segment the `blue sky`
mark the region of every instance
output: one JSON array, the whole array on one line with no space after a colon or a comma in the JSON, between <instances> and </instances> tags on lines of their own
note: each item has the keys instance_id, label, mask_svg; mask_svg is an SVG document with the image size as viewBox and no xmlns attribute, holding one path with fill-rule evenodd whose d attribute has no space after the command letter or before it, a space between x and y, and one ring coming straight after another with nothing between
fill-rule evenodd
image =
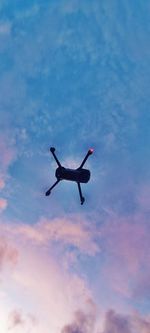
<instances>
[{"instance_id":1,"label":"blue sky","mask_svg":"<svg viewBox=\"0 0 150 333\"><path fill-rule=\"evenodd\" d=\"M44 1L1 1L0 8L0 140L1 155L0 178L0 271L2 283L1 320L3 324L3 333L12 332L39 332L47 333L50 328L53 333L72 333L75 329L79 333L117 333L148 333L150 329L149 311L150 279L149 253L150 179L150 133L149 129L150 119L149 111L150 61L149 35L150 31L150 1L134 0L76 1L78 0ZM89 185L82 185L86 201L84 205L80 206L76 184L62 182L47 199L44 194L48 187L54 182L56 165L49 152L49 146L55 146L60 160L66 165L72 167L79 165L90 146L94 148L94 153L87 162L87 166L91 171L91 179ZM38 284L32 282L32 277L36 277L39 271L39 285L44 285L43 294L38 289ZM29 307L29 294L34 303ZM49 310L54 311L53 316L49 316Z\"/></svg>"}]
</instances>

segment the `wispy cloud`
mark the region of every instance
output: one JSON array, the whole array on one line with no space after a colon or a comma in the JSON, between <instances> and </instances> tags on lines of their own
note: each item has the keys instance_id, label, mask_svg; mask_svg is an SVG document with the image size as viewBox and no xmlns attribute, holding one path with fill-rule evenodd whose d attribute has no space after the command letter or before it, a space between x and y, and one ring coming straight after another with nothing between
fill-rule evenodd
<instances>
[{"instance_id":1,"label":"wispy cloud","mask_svg":"<svg viewBox=\"0 0 150 333\"><path fill-rule=\"evenodd\" d=\"M9 141L9 137L5 136L7 135L3 133L3 134L0 135L0 147L1 157L0 174L0 190L2 190L5 186L5 181L7 177L8 169L12 162L15 160L16 156L16 150L15 148L12 140Z\"/></svg>"},{"instance_id":2,"label":"wispy cloud","mask_svg":"<svg viewBox=\"0 0 150 333\"><path fill-rule=\"evenodd\" d=\"M0 268L1 268L6 264L10 264L14 266L17 262L18 256L18 252L16 248L16 247L11 244L2 236L0 236Z\"/></svg>"},{"instance_id":3,"label":"wispy cloud","mask_svg":"<svg viewBox=\"0 0 150 333\"><path fill-rule=\"evenodd\" d=\"M16 152L13 146L13 141L11 137L11 139L5 134L1 134L0 139L1 158L1 168L7 168L10 164L15 158L16 156Z\"/></svg>"},{"instance_id":4,"label":"wispy cloud","mask_svg":"<svg viewBox=\"0 0 150 333\"><path fill-rule=\"evenodd\" d=\"M3 178L0 178L0 190L4 188L5 186L5 182Z\"/></svg>"},{"instance_id":5,"label":"wispy cloud","mask_svg":"<svg viewBox=\"0 0 150 333\"><path fill-rule=\"evenodd\" d=\"M7 200L3 198L0 198L0 212L6 209L7 205Z\"/></svg>"},{"instance_id":6,"label":"wispy cloud","mask_svg":"<svg viewBox=\"0 0 150 333\"><path fill-rule=\"evenodd\" d=\"M100 273L105 277L105 282L110 293L113 291L121 295L122 299L130 298L134 302L136 298L141 299L146 297L146 292L148 296L150 292L149 278L150 264L149 247L150 241L149 226L144 215L139 215L128 218L124 218L117 216L113 217L102 226L101 231L100 242L102 242L103 246L104 263Z\"/></svg>"},{"instance_id":7,"label":"wispy cloud","mask_svg":"<svg viewBox=\"0 0 150 333\"><path fill-rule=\"evenodd\" d=\"M78 249L82 253L89 255L94 255L100 251L100 249L95 239L97 234L97 230L91 227L86 221L82 220L82 224L81 221L82 218L74 216L70 216L70 218L62 217L51 220L46 219L42 218L39 222L34 225L24 224L16 224L13 230L11 226L7 226L9 232L16 237L17 235L25 241L30 242L36 245L44 246L48 246L49 242L56 242L64 245L65 246L73 246Z\"/></svg>"}]
</instances>

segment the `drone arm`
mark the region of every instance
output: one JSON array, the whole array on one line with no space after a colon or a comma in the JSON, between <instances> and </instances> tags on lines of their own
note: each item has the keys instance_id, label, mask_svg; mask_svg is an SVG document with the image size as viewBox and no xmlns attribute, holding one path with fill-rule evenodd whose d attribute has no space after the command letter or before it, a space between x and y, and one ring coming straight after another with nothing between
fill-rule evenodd
<instances>
[{"instance_id":1,"label":"drone arm","mask_svg":"<svg viewBox=\"0 0 150 333\"><path fill-rule=\"evenodd\" d=\"M81 204L82 206L85 200L82 194L81 186L79 182L77 184L78 186L79 194L80 196Z\"/></svg>"},{"instance_id":2,"label":"drone arm","mask_svg":"<svg viewBox=\"0 0 150 333\"><path fill-rule=\"evenodd\" d=\"M90 155L93 153L93 149L89 149L87 153L80 166L79 169L81 169Z\"/></svg>"},{"instance_id":3,"label":"drone arm","mask_svg":"<svg viewBox=\"0 0 150 333\"><path fill-rule=\"evenodd\" d=\"M51 192L51 191L60 181L60 179L58 179L47 191L45 194L47 196L49 196Z\"/></svg>"},{"instance_id":4,"label":"drone arm","mask_svg":"<svg viewBox=\"0 0 150 333\"><path fill-rule=\"evenodd\" d=\"M53 147L51 147L50 150L58 166L61 167L61 165L58 159L55 154L55 148Z\"/></svg>"}]
</instances>

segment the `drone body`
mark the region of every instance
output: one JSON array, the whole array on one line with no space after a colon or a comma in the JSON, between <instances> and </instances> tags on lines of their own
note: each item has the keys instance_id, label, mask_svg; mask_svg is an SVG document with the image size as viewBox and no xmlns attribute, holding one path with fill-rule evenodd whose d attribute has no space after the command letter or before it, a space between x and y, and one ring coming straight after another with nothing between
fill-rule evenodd
<instances>
[{"instance_id":1,"label":"drone body","mask_svg":"<svg viewBox=\"0 0 150 333\"><path fill-rule=\"evenodd\" d=\"M77 182L83 183L87 183L89 181L90 177L90 171L86 169L70 169L62 167L58 167L56 170L56 171L55 175L57 179L67 180Z\"/></svg>"},{"instance_id":2,"label":"drone body","mask_svg":"<svg viewBox=\"0 0 150 333\"><path fill-rule=\"evenodd\" d=\"M47 196L50 195L51 191L60 181L65 180L72 181L77 183L80 197L81 202L81 206L83 204L85 200L82 194L81 187L80 183L86 183L89 181L90 177L90 171L87 169L83 169L83 165L84 165L88 157L93 153L93 149L89 149L84 159L78 169L71 169L63 167L60 163L55 154L55 148L51 146L50 150L58 166L55 173L57 180L51 188L47 191L45 195Z\"/></svg>"}]
</instances>

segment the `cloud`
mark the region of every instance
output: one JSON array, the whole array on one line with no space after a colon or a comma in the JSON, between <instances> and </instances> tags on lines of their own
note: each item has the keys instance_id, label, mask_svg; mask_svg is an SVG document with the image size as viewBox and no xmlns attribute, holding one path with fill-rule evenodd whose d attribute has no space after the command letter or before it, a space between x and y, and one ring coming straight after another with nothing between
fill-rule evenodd
<instances>
[{"instance_id":1,"label":"cloud","mask_svg":"<svg viewBox=\"0 0 150 333\"><path fill-rule=\"evenodd\" d=\"M14 146L14 143L10 140L9 142L9 134L8 136L4 133L0 135L0 149L1 155L0 174L0 190L1 190L5 187L6 179L8 175L8 169L12 162L15 160L16 156L16 150ZM2 203L1 201L1 206L2 204L5 209L6 207L6 200L4 203L4 198Z\"/></svg>"},{"instance_id":2,"label":"cloud","mask_svg":"<svg viewBox=\"0 0 150 333\"><path fill-rule=\"evenodd\" d=\"M123 261L126 265L128 269L132 274L137 273L140 265L146 260L147 260L146 253L148 249L149 239L148 231L148 227L144 221L141 225L140 215L135 222L132 217L128 219L120 217L116 217L116 219L109 222L105 225L102 231L103 237L105 237L105 243L108 249L113 255L115 259L117 258Z\"/></svg>"},{"instance_id":3,"label":"cloud","mask_svg":"<svg viewBox=\"0 0 150 333\"><path fill-rule=\"evenodd\" d=\"M75 222L75 217L69 220L62 218L62 231L59 219L49 220L42 218L37 224L26 230L27 225L11 223L3 223L0 228L1 238L1 266L14 262L11 277L1 270L1 278L3 282L3 289L10 304L10 308L15 309L22 308L21 312L17 310L12 310L7 313L10 327L14 326L17 329L30 326L34 332L41 333L41 332L48 333L50 329L53 333L87 333L91 332L96 333L148 333L149 323L149 319L133 314L122 314L113 309L106 312L104 324L103 317L98 314L92 293L87 284L86 277L82 277L73 270L68 271L68 267L63 265L63 250L60 258L55 250L61 243L69 249L70 245L76 247L80 253L89 254L88 249L88 245L94 241L95 231L93 227L93 236L87 222L83 221L81 223L79 215ZM134 269L131 269L131 265L126 247L126 239L127 235L133 234L132 227L128 225L128 221L122 220L122 223L116 219L100 228L101 232L97 234L101 243L103 236L106 243L103 248L107 253L107 263L110 267L110 271L105 277L105 285L108 289L109 282L116 292L119 282L121 284L124 276L131 279L135 278L142 265L145 255L139 255L140 265L135 265ZM133 249L136 245L140 246L139 240L146 235L145 228L140 229L137 220L134 226ZM133 262L134 256L139 252L132 250L130 238L127 239ZM117 276L122 268L124 275L120 275L120 281L115 283L110 279ZM26 313L32 313L36 321L36 325L32 324ZM101 331L98 327L99 321L102 321L101 325ZM124 266L129 275L124 274ZM76 235L80 241L76 244ZM82 226L80 230L79 226L79 221ZM105 311L103 304L100 307ZM95 248L90 254L95 253ZM126 265L121 265L124 260ZM135 280L136 285L139 280ZM67 226L70 222L70 228ZM13 295L17 295L16 299ZM115 262L119 263L117 266Z\"/></svg>"},{"instance_id":4,"label":"cloud","mask_svg":"<svg viewBox=\"0 0 150 333\"><path fill-rule=\"evenodd\" d=\"M18 257L18 252L16 248L12 245L2 236L0 236L0 268L2 268L5 264L14 265L17 263Z\"/></svg>"},{"instance_id":5,"label":"cloud","mask_svg":"<svg viewBox=\"0 0 150 333\"><path fill-rule=\"evenodd\" d=\"M105 315L104 326L103 330L99 332L102 333L136 333L149 333L150 331L150 317L146 316L142 316L142 315L138 313L134 313L128 314L127 315L118 313L115 311L111 309L112 310L107 311Z\"/></svg>"},{"instance_id":6,"label":"cloud","mask_svg":"<svg viewBox=\"0 0 150 333\"><path fill-rule=\"evenodd\" d=\"M14 333L14 330L18 332L18 330L19 328L21 332L31 331L31 328L33 331L34 327L36 330L36 326L38 322L36 318L33 315L29 314L24 314L23 311L16 309L9 313L7 323L8 331L13 331Z\"/></svg>"},{"instance_id":7,"label":"cloud","mask_svg":"<svg viewBox=\"0 0 150 333\"><path fill-rule=\"evenodd\" d=\"M1 159L1 169L5 171L13 160L14 160L16 156L16 152L14 148L12 143L10 141L9 143L8 137L5 136L7 135L1 135L0 138L0 143Z\"/></svg>"},{"instance_id":8,"label":"cloud","mask_svg":"<svg viewBox=\"0 0 150 333\"><path fill-rule=\"evenodd\" d=\"M92 301L90 307L84 311L78 311L74 313L74 318L72 323L66 325L62 328L61 333L118 333L150 333L150 317L142 316L141 314L137 313L124 314L117 312L113 309L108 310L108 311L102 314L98 313L96 307ZM100 328L101 325L101 330Z\"/></svg>"},{"instance_id":9,"label":"cloud","mask_svg":"<svg viewBox=\"0 0 150 333\"><path fill-rule=\"evenodd\" d=\"M146 297L146 293L150 294L149 293L149 286L148 280L150 269L150 260L149 249L150 239L149 226L147 222L142 215L139 215L128 218L123 218L118 216L112 217L111 221L106 222L101 229L101 237L100 239L103 245L103 251L105 259L105 262L103 266L103 273L107 282L107 286L124 297L128 297L132 298L139 297Z\"/></svg>"},{"instance_id":10,"label":"cloud","mask_svg":"<svg viewBox=\"0 0 150 333\"><path fill-rule=\"evenodd\" d=\"M144 270L144 274L142 269L141 272L139 272L137 280L135 285L134 285L132 293L134 298L139 300L150 299L150 269L145 270L145 267Z\"/></svg>"},{"instance_id":11,"label":"cloud","mask_svg":"<svg viewBox=\"0 0 150 333\"><path fill-rule=\"evenodd\" d=\"M90 300L88 300L87 308L84 312L81 310L76 311L74 315L74 319L72 323L67 325L62 329L61 333L90 333L95 331L94 326L95 328L96 316L96 307L94 303Z\"/></svg>"},{"instance_id":12,"label":"cloud","mask_svg":"<svg viewBox=\"0 0 150 333\"><path fill-rule=\"evenodd\" d=\"M130 322L128 317L115 313L115 311L111 310L109 310L106 314L105 322L104 326L105 326L103 331L100 333L132 333L131 329L130 328Z\"/></svg>"},{"instance_id":13,"label":"cloud","mask_svg":"<svg viewBox=\"0 0 150 333\"><path fill-rule=\"evenodd\" d=\"M9 315L8 322L9 320L9 328L10 330L17 327L18 326L24 326L24 320L21 312L17 310L12 311Z\"/></svg>"},{"instance_id":14,"label":"cloud","mask_svg":"<svg viewBox=\"0 0 150 333\"><path fill-rule=\"evenodd\" d=\"M86 245L90 241L86 235L86 231L80 234L80 229L70 230L66 237L66 231L59 234L56 246L52 246L52 236L55 237L57 229L53 232L51 237L46 238L46 242L47 246L45 246L45 238L39 241L39 237L31 237L31 232L27 233L20 231L19 226L17 231L17 225L11 222L11 224L4 222L0 229L1 240L0 259L1 267L9 267L10 263L14 263L10 274L9 270L1 270L1 282L3 286L3 292L5 296L5 302L0 303L0 308L3 306L3 311L1 315L1 325L5 327L6 316L8 318L9 326L16 331L20 329L23 333L26 327L32 327L32 331L38 333L42 332L47 333L50 331L54 333L60 333L65 324L71 321L72 315L80 308L84 311L87 307L88 300L92 298L92 294L89 288L85 277L79 275L73 271L68 271L63 263L63 254L58 257L55 248L59 246L58 242L64 239L68 245L68 238L70 234L77 235L86 243L85 247L83 244L83 251L87 252ZM28 313L32 314L36 321L36 325L32 324L28 317ZM79 242L77 245L82 252L82 247ZM65 227L68 231L68 224L65 224ZM39 236L42 231L42 226L39 232ZM44 234L45 235L47 229L45 229ZM79 312L77 317L80 318ZM51 222L49 220L48 227ZM2 305L6 303L6 307Z\"/></svg>"},{"instance_id":15,"label":"cloud","mask_svg":"<svg viewBox=\"0 0 150 333\"><path fill-rule=\"evenodd\" d=\"M3 178L2 177L1 175L0 177L0 190L2 190L5 186L5 182Z\"/></svg>"},{"instance_id":16,"label":"cloud","mask_svg":"<svg viewBox=\"0 0 150 333\"><path fill-rule=\"evenodd\" d=\"M141 315L137 313L137 315L136 313L133 320L134 324L139 331L137 332L140 333L149 333L150 331L150 316L145 317L139 316Z\"/></svg>"},{"instance_id":17,"label":"cloud","mask_svg":"<svg viewBox=\"0 0 150 333\"><path fill-rule=\"evenodd\" d=\"M0 212L6 209L7 205L7 200L3 198L0 198Z\"/></svg>"},{"instance_id":18,"label":"cloud","mask_svg":"<svg viewBox=\"0 0 150 333\"><path fill-rule=\"evenodd\" d=\"M94 225L92 229L88 223L83 220L81 224L80 217L71 216L70 218L66 218L62 217L50 220L43 218L39 222L34 225L24 224L16 224L13 230L7 226L10 232L15 235L19 235L21 237L25 240L30 241L36 245L47 245L51 242L55 242L60 243L64 246L68 246L70 245L78 249L82 253L89 255L94 255L100 251L99 247L95 240L96 234L96 230L94 230Z\"/></svg>"}]
</instances>

